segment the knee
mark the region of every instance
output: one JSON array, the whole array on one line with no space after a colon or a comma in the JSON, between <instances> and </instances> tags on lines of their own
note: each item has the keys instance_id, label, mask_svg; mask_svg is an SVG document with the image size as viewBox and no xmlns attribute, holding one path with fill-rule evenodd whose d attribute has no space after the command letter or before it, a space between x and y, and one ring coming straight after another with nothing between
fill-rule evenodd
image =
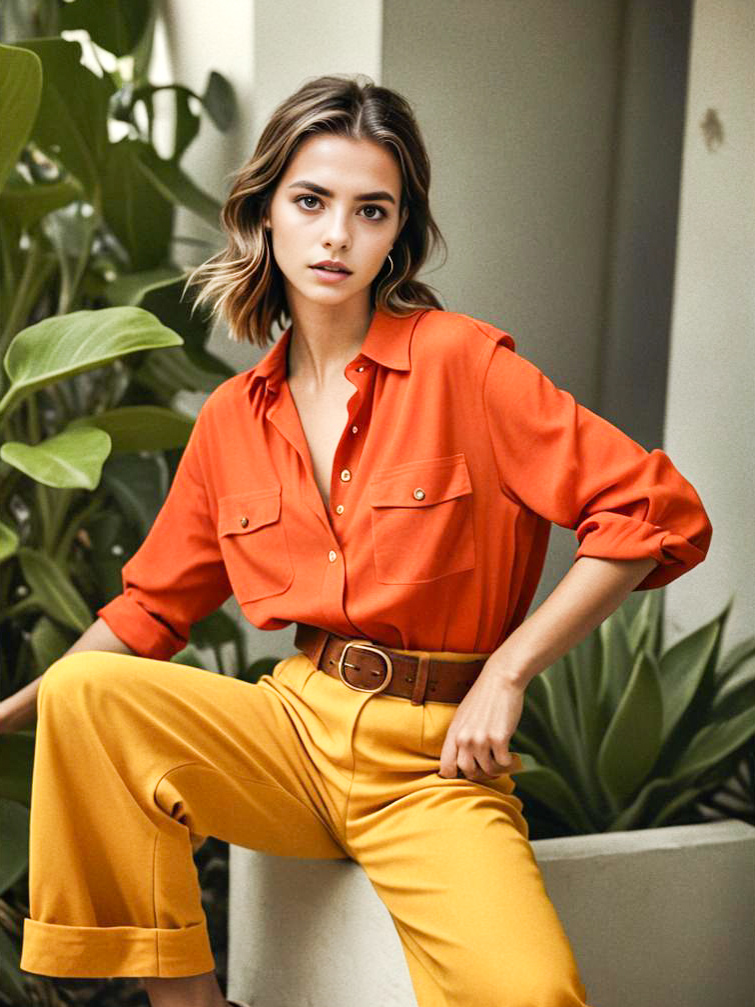
<instances>
[{"instance_id":1,"label":"knee","mask_svg":"<svg viewBox=\"0 0 755 1007\"><path fill-rule=\"evenodd\" d=\"M504 1003L509 1007L586 1007L585 990L577 975L571 973L563 975L553 968L548 968L541 971L534 971L525 977L519 974L514 978L510 972L503 974L498 970L489 971L485 974L480 974L465 985L465 991L470 1007L499 1007Z\"/></svg>"},{"instance_id":2,"label":"knee","mask_svg":"<svg viewBox=\"0 0 755 1007\"><path fill-rule=\"evenodd\" d=\"M74 651L59 658L50 665L41 677L38 692L38 702L43 696L48 697L54 696L56 704L61 699L70 700L81 693L82 688L91 689L103 680L102 669L103 654L92 651Z\"/></svg>"}]
</instances>

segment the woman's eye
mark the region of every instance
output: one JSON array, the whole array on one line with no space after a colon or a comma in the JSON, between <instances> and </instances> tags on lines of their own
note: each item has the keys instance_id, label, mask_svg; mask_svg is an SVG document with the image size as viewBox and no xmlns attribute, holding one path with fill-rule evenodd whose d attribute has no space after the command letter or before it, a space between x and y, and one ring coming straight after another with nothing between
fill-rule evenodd
<instances>
[{"instance_id":1,"label":"woman's eye","mask_svg":"<svg viewBox=\"0 0 755 1007\"><path fill-rule=\"evenodd\" d=\"M379 212L379 216L373 215L366 215L366 219L371 220L378 220L387 216L386 212L382 207L372 204L368 204L363 207L364 210L376 210ZM304 205L303 201L308 200L313 200L317 203L321 202L319 197L310 194L306 194L296 198L293 202ZM314 209L314 207L307 205L306 209Z\"/></svg>"},{"instance_id":2,"label":"woman's eye","mask_svg":"<svg viewBox=\"0 0 755 1007\"><path fill-rule=\"evenodd\" d=\"M379 217L371 216L367 219L381 219L383 217L388 216L383 208L376 205L368 204L363 209L378 210L381 216Z\"/></svg>"}]
</instances>

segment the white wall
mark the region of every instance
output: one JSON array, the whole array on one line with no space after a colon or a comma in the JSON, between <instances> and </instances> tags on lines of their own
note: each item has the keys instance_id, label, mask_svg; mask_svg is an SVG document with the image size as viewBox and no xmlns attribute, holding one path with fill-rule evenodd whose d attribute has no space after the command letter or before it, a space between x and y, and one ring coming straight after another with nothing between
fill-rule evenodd
<instances>
[{"instance_id":1,"label":"white wall","mask_svg":"<svg viewBox=\"0 0 755 1007\"><path fill-rule=\"evenodd\" d=\"M698 0L694 9L681 194L681 202L666 421L666 445L672 457L678 458L693 484L698 485L714 529L710 553L698 571L670 586L667 611L672 629L699 624L716 614L732 593L736 596L725 636L726 647L753 633L755 608L755 474L753 449L755 428L755 7L750 0Z\"/></svg>"}]
</instances>

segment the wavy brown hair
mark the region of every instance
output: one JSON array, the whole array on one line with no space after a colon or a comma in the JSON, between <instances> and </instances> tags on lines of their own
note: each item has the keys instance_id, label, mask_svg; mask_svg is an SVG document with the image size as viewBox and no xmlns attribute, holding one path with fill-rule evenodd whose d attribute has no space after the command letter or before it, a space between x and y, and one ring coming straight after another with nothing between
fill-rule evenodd
<instances>
[{"instance_id":1,"label":"wavy brown hair","mask_svg":"<svg viewBox=\"0 0 755 1007\"><path fill-rule=\"evenodd\" d=\"M275 109L263 131L252 156L232 175L232 186L219 215L228 240L225 248L191 271L184 286L198 285L200 289L192 304L192 313L202 302L211 302L213 316L222 315L228 323L231 338L264 347L273 340L272 323L285 327L291 319L281 271L276 265L263 220L281 176L301 143L314 134L327 133L358 140L367 139L390 149L397 159L402 174L402 191L399 211L408 208L408 217L391 250L392 269L387 260L371 284L370 298L371 308L379 306L394 315L406 315L420 308L433 307L444 310L430 286L416 279L416 275L438 243L447 251L446 243L429 209L430 161L411 107L397 91L376 84L367 76L324 75L308 81Z\"/></svg>"}]
</instances>

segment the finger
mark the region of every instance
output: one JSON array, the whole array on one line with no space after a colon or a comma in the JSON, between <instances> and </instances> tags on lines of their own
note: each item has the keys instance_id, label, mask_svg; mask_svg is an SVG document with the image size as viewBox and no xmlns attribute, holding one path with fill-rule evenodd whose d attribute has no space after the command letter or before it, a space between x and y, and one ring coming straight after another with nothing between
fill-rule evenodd
<instances>
[{"instance_id":1,"label":"finger","mask_svg":"<svg viewBox=\"0 0 755 1007\"><path fill-rule=\"evenodd\" d=\"M515 767L517 763L517 755L509 751L507 745L503 747L494 745L492 748L492 753L495 760L495 764L502 766L502 772L507 773L512 771Z\"/></svg>"},{"instance_id":2,"label":"finger","mask_svg":"<svg viewBox=\"0 0 755 1007\"><path fill-rule=\"evenodd\" d=\"M475 779L480 771L480 768L475 761L474 756L469 752L459 749L456 761L460 771L469 779Z\"/></svg>"}]
</instances>

